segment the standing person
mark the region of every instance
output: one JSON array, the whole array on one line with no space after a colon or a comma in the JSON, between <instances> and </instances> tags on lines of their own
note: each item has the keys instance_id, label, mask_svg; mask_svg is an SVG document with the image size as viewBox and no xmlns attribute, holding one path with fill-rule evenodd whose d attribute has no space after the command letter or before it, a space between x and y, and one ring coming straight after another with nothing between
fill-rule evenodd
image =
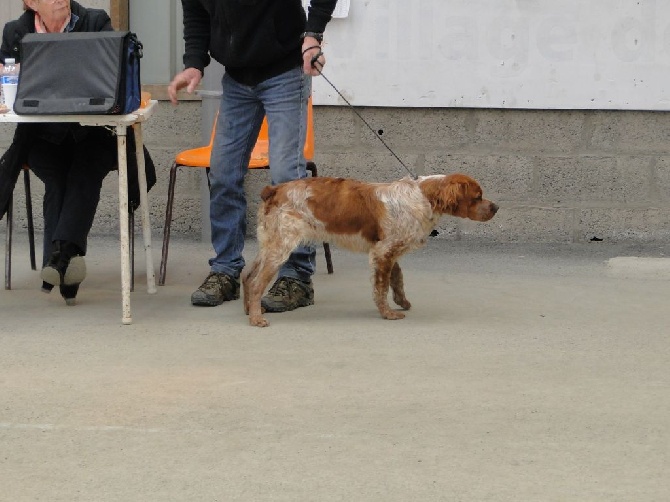
<instances>
[{"instance_id":1,"label":"standing person","mask_svg":"<svg viewBox=\"0 0 670 502\"><path fill-rule=\"evenodd\" d=\"M191 296L192 305L214 306L239 298L239 276L245 264L242 256L246 227L246 201L243 184L251 153L265 115L269 125L271 178L273 184L306 177L306 162L303 154L306 132L307 104L311 91L311 77L319 74L312 64L312 58L318 56L319 70L326 62L320 51L323 33L335 7L337 0L312 0L306 16L301 0L183 0L185 53L183 58L185 70L175 76L167 89L173 104L177 104L177 91L184 88L191 94L201 80L211 56L226 68L222 81L222 94L210 164L210 214L212 242L216 256L209 260L210 273L202 284ZM315 269L315 249L307 246L296 249L279 271L277 280L263 299L263 307L270 312L282 312L313 304L314 293L311 278Z\"/></svg>"},{"instance_id":2,"label":"standing person","mask_svg":"<svg viewBox=\"0 0 670 502\"><path fill-rule=\"evenodd\" d=\"M43 265L41 273L43 291L48 293L57 285L67 305L74 305L80 284L86 276L85 256L87 251L87 239L92 226L99 201L103 180L110 171L116 169L118 164L117 143L114 134L104 127L83 126L73 123L18 124L12 145L0 162L0 182L10 184L15 181L24 163L28 165L45 186L43 204L44 230ZM74 0L22 0L25 11L18 19L5 23L0 50L2 62L11 57L20 62L20 42L27 33L90 32L112 31L111 19L104 10L83 7ZM148 187L155 182L153 164L145 149L145 159L148 172ZM132 143L133 155L129 156L129 179L136 184L135 169L134 140ZM12 190L5 190L0 205L0 215L7 209L7 199ZM129 185L129 191L132 195L136 189ZM136 207L137 203L131 200L131 207Z\"/></svg>"}]
</instances>

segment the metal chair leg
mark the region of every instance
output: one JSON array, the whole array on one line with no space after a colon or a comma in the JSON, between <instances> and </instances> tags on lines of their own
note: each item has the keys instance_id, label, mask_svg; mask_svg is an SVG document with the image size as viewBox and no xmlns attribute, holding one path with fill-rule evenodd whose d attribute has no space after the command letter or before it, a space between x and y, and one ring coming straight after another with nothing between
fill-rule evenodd
<instances>
[{"instance_id":1,"label":"metal chair leg","mask_svg":"<svg viewBox=\"0 0 670 502\"><path fill-rule=\"evenodd\" d=\"M159 278L158 285L162 286L165 284L167 261L172 217L175 187L176 181L176 173L179 166L174 162L170 170L169 178L168 195L166 207L166 212L163 235L162 256L159 271Z\"/></svg>"},{"instance_id":2,"label":"metal chair leg","mask_svg":"<svg viewBox=\"0 0 670 502\"><path fill-rule=\"evenodd\" d=\"M13 216L13 196L10 196L8 203L8 208L6 214L7 225L5 251L5 290L11 290L11 264L12 242Z\"/></svg>"},{"instance_id":3,"label":"metal chair leg","mask_svg":"<svg viewBox=\"0 0 670 502\"><path fill-rule=\"evenodd\" d=\"M333 268L331 254L329 243L325 242L323 242L324 253L326 262L327 269L327 273L332 275L334 271Z\"/></svg>"},{"instance_id":4,"label":"metal chair leg","mask_svg":"<svg viewBox=\"0 0 670 502\"><path fill-rule=\"evenodd\" d=\"M30 261L32 270L36 270L35 240L34 235L34 223L32 207L31 190L29 170L26 166L24 169L24 181L26 204L26 211L28 227Z\"/></svg>"}]
</instances>

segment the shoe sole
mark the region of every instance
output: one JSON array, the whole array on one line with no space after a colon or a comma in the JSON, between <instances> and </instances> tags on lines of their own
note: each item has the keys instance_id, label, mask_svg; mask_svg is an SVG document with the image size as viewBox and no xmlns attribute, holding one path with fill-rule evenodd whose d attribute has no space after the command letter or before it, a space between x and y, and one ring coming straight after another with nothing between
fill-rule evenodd
<instances>
[{"instance_id":1,"label":"shoe sole","mask_svg":"<svg viewBox=\"0 0 670 502\"><path fill-rule=\"evenodd\" d=\"M60 274L56 268L50 267L44 267L40 273L41 279L45 282L54 286L60 286L61 280Z\"/></svg>"},{"instance_id":2,"label":"shoe sole","mask_svg":"<svg viewBox=\"0 0 670 502\"><path fill-rule=\"evenodd\" d=\"M79 284L86 278L86 266L84 258L81 256L76 256L71 259L66 270L64 275L63 284L68 285L74 285ZM41 272L41 279L45 282L54 286L61 286L61 279L59 271L55 268L51 267L44 267Z\"/></svg>"},{"instance_id":3,"label":"shoe sole","mask_svg":"<svg viewBox=\"0 0 670 502\"><path fill-rule=\"evenodd\" d=\"M219 301L214 299L215 300L211 300L206 298L195 298L191 297L191 303L193 306L212 307L221 305L223 302L223 300Z\"/></svg>"},{"instance_id":4,"label":"shoe sole","mask_svg":"<svg viewBox=\"0 0 670 502\"><path fill-rule=\"evenodd\" d=\"M294 310L298 308L309 306L314 304L314 300L312 299L304 303L300 303L291 308L284 305L278 306L273 306L263 301L262 300L261 305L265 312L272 313L280 313Z\"/></svg>"},{"instance_id":5,"label":"shoe sole","mask_svg":"<svg viewBox=\"0 0 670 502\"><path fill-rule=\"evenodd\" d=\"M64 277L63 283L66 285L74 285L79 284L85 279L86 275L86 266L85 261L83 256L76 256L72 257L65 272Z\"/></svg>"},{"instance_id":6,"label":"shoe sole","mask_svg":"<svg viewBox=\"0 0 670 502\"><path fill-rule=\"evenodd\" d=\"M232 298L225 299L219 300L206 297L196 297L192 295L191 300L191 304L194 306L198 306L209 307L218 306L222 304L227 301L231 301L239 299L239 295L237 295Z\"/></svg>"}]
</instances>

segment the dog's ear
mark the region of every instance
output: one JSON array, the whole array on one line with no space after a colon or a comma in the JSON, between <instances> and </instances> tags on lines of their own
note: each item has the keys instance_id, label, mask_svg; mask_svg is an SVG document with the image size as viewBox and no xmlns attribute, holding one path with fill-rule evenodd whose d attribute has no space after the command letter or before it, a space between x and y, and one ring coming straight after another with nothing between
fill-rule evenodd
<instances>
[{"instance_id":1,"label":"dog's ear","mask_svg":"<svg viewBox=\"0 0 670 502\"><path fill-rule=\"evenodd\" d=\"M461 180L449 175L443 181L440 192L439 207L440 212L450 214L455 214L458 210L460 201L462 201L465 195L467 184Z\"/></svg>"},{"instance_id":2,"label":"dog's ear","mask_svg":"<svg viewBox=\"0 0 670 502\"><path fill-rule=\"evenodd\" d=\"M442 214L455 214L458 208L459 201L463 199L465 191L465 182L452 174L451 176L443 176L427 179L421 183L421 189L427 199L430 203L433 211Z\"/></svg>"},{"instance_id":3,"label":"dog's ear","mask_svg":"<svg viewBox=\"0 0 670 502\"><path fill-rule=\"evenodd\" d=\"M277 190L275 186L272 186L268 185L262 190L260 196L263 201L266 201L270 198L274 196Z\"/></svg>"}]
</instances>

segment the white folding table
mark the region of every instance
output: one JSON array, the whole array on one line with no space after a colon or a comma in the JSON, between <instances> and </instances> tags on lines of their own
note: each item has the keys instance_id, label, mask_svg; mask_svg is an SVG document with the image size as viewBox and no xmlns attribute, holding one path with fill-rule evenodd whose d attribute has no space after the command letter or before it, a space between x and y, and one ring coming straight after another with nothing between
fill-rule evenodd
<instances>
[{"instance_id":1,"label":"white folding table","mask_svg":"<svg viewBox=\"0 0 670 502\"><path fill-rule=\"evenodd\" d=\"M18 115L12 112L0 114L0 123L34 123L57 122L72 122L87 126L99 126L114 127L117 138L119 187L119 214L121 258L122 314L122 324L132 324L130 300L130 287L131 283L130 270L130 257L128 211L128 180L126 142L126 128L131 126L135 136L140 196L140 203L142 214L142 228L146 261L147 289L148 293L153 294L157 292L155 281L155 274L152 255L150 219L148 203L147 186L143 148L142 124L150 119L157 106L157 100L151 100L147 106L129 114L123 115Z\"/></svg>"}]
</instances>

